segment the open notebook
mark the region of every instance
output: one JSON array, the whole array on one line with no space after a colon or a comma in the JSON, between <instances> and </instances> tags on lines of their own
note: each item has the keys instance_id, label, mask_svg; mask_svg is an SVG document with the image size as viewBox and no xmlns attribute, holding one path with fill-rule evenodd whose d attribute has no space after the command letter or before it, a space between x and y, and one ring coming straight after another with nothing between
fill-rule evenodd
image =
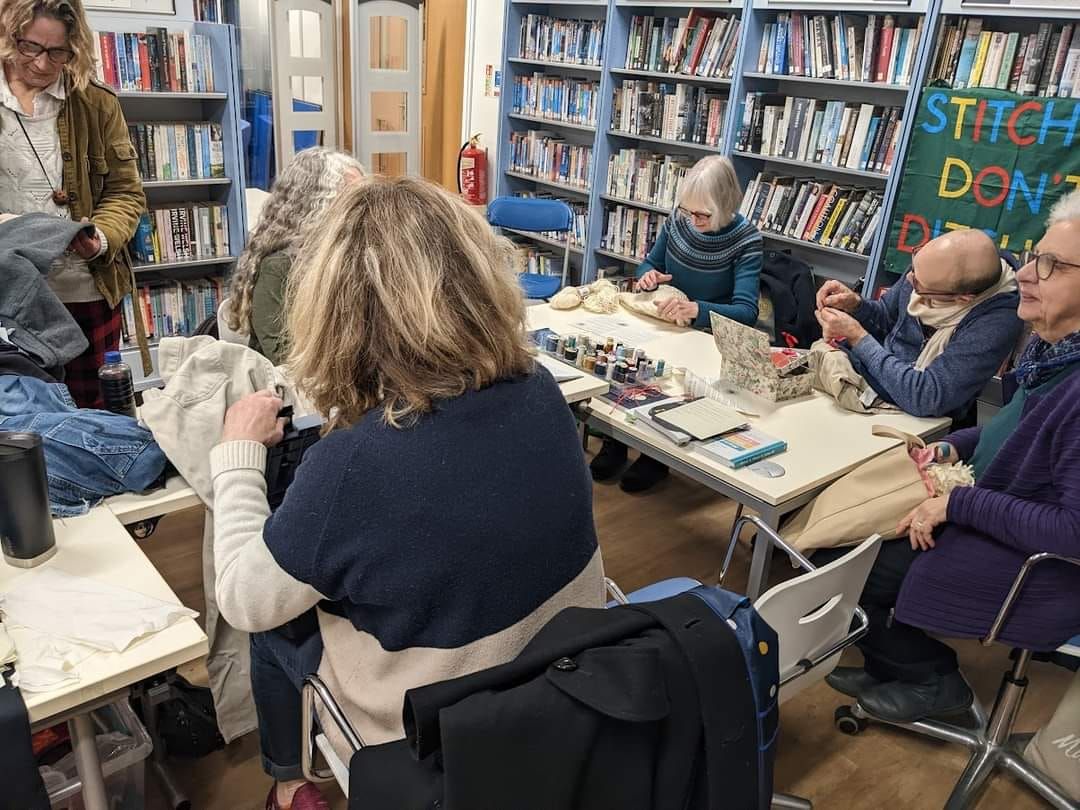
<instances>
[{"instance_id":1,"label":"open notebook","mask_svg":"<svg viewBox=\"0 0 1080 810\"><path fill-rule=\"evenodd\" d=\"M661 424L687 434L700 441L706 440L747 427L747 421L744 416L710 398L704 397L681 403L657 406L649 414Z\"/></svg>"}]
</instances>

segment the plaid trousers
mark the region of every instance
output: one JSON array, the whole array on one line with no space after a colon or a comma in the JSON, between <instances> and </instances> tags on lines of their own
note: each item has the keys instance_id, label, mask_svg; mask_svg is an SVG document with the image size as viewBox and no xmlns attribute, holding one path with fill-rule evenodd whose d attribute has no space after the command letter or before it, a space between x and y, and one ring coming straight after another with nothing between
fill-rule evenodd
<instances>
[{"instance_id":1,"label":"plaid trousers","mask_svg":"<svg viewBox=\"0 0 1080 810\"><path fill-rule=\"evenodd\" d=\"M69 303L65 305L88 339L89 345L87 350L66 365L64 381L77 405L81 408L103 409L104 405L98 378L98 369L104 362L104 352L118 349L121 337L121 312L119 308L113 309L103 300L89 302Z\"/></svg>"}]
</instances>

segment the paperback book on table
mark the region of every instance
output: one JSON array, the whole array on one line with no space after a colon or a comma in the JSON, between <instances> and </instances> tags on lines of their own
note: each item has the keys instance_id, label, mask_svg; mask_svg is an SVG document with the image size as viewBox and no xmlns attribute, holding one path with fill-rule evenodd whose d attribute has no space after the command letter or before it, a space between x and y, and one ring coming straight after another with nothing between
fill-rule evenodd
<instances>
[{"instance_id":1,"label":"paperback book on table","mask_svg":"<svg viewBox=\"0 0 1080 810\"><path fill-rule=\"evenodd\" d=\"M783 452L787 449L787 443L755 428L750 428L745 430L730 433L712 440L698 444L698 449L730 468L738 469Z\"/></svg>"}]
</instances>

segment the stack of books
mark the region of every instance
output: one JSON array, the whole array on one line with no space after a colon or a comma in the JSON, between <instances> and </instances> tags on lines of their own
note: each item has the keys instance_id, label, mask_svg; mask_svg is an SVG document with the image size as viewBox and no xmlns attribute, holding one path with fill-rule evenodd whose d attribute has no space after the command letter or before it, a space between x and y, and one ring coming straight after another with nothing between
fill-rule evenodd
<instances>
[{"instance_id":1,"label":"stack of books","mask_svg":"<svg viewBox=\"0 0 1080 810\"><path fill-rule=\"evenodd\" d=\"M598 118L599 100L599 81L535 73L530 76L515 76L511 87L513 112L558 121L595 126Z\"/></svg>"},{"instance_id":2,"label":"stack of books","mask_svg":"<svg viewBox=\"0 0 1080 810\"><path fill-rule=\"evenodd\" d=\"M142 216L131 244L133 254L140 263L147 264L173 262L226 257L230 255L227 212L225 205L208 203L190 203L153 208Z\"/></svg>"},{"instance_id":3,"label":"stack of books","mask_svg":"<svg viewBox=\"0 0 1080 810\"><path fill-rule=\"evenodd\" d=\"M868 252L882 216L882 194L877 190L855 188L808 178L778 176L761 171L748 186L740 211L748 221L754 224L764 233L771 233L864 255Z\"/></svg>"},{"instance_id":4,"label":"stack of books","mask_svg":"<svg viewBox=\"0 0 1080 810\"><path fill-rule=\"evenodd\" d=\"M668 218L664 215L621 205L607 206L605 229L602 241L602 247L611 252L640 260L644 260Z\"/></svg>"},{"instance_id":5,"label":"stack of books","mask_svg":"<svg viewBox=\"0 0 1080 810\"><path fill-rule=\"evenodd\" d=\"M215 314L223 295L222 279L218 278L210 278L191 282L175 282L166 284L140 285L136 291L137 305L141 307L150 338L157 339L164 337L189 336L208 317ZM134 343L134 298L130 294L124 298L122 308L122 333L124 341Z\"/></svg>"},{"instance_id":6,"label":"stack of books","mask_svg":"<svg viewBox=\"0 0 1080 810\"><path fill-rule=\"evenodd\" d=\"M901 133L901 108L806 98L752 92L747 94L735 150L868 172L885 173L891 168Z\"/></svg>"},{"instance_id":7,"label":"stack of books","mask_svg":"<svg viewBox=\"0 0 1080 810\"><path fill-rule=\"evenodd\" d=\"M983 18L969 17L953 21L942 27L930 79L944 81L956 89L975 87L996 88L1024 95L1080 98L1080 25L1040 23L1036 32L1028 34L987 30Z\"/></svg>"},{"instance_id":8,"label":"stack of books","mask_svg":"<svg viewBox=\"0 0 1080 810\"><path fill-rule=\"evenodd\" d=\"M194 11L196 20L205 22L222 23L226 22L223 4L223 0L194 0Z\"/></svg>"},{"instance_id":9,"label":"stack of books","mask_svg":"<svg viewBox=\"0 0 1080 810\"><path fill-rule=\"evenodd\" d=\"M567 143L557 133L540 130L530 130L526 132L512 132L510 136L509 169L552 182L587 189L592 167L592 147Z\"/></svg>"},{"instance_id":10,"label":"stack of books","mask_svg":"<svg viewBox=\"0 0 1080 810\"><path fill-rule=\"evenodd\" d=\"M565 203L570 206L574 214L573 225L571 231L559 231L539 232L542 236L565 243L569 234L569 242L571 246L584 248L586 241L586 225L588 214L588 205L583 201L566 199L552 194L526 191L516 193L515 196L527 198L557 200Z\"/></svg>"},{"instance_id":11,"label":"stack of books","mask_svg":"<svg viewBox=\"0 0 1080 810\"><path fill-rule=\"evenodd\" d=\"M765 24L756 72L761 73L904 85L910 83L922 27L922 17L918 18L914 27L900 27L893 15L806 14L801 12L777 14L776 22Z\"/></svg>"},{"instance_id":12,"label":"stack of books","mask_svg":"<svg viewBox=\"0 0 1080 810\"><path fill-rule=\"evenodd\" d=\"M214 92L213 62L210 41L206 36L184 32L170 33L165 28L149 28L146 33L129 33L95 32L92 38L97 79L117 90L141 92Z\"/></svg>"},{"instance_id":13,"label":"stack of books","mask_svg":"<svg viewBox=\"0 0 1080 810\"><path fill-rule=\"evenodd\" d=\"M712 78L731 78L741 27L741 21L735 16L705 16L695 9L686 17L656 17L635 15L631 21L625 68Z\"/></svg>"},{"instance_id":14,"label":"stack of books","mask_svg":"<svg viewBox=\"0 0 1080 810\"><path fill-rule=\"evenodd\" d=\"M150 123L144 124L130 124L128 128L131 141L135 147L140 175L144 181L204 179L225 177L222 130L219 123Z\"/></svg>"},{"instance_id":15,"label":"stack of books","mask_svg":"<svg viewBox=\"0 0 1080 810\"><path fill-rule=\"evenodd\" d=\"M614 90L612 124L617 132L706 145L720 148L727 105L727 98L706 88L680 83L626 80Z\"/></svg>"},{"instance_id":16,"label":"stack of books","mask_svg":"<svg viewBox=\"0 0 1080 810\"><path fill-rule=\"evenodd\" d=\"M680 183L695 162L693 158L685 155L664 155L641 149L621 149L609 158L607 193L613 196L668 209L674 208Z\"/></svg>"},{"instance_id":17,"label":"stack of books","mask_svg":"<svg viewBox=\"0 0 1080 810\"><path fill-rule=\"evenodd\" d=\"M521 242L511 235L515 245L514 258L514 268L516 272L544 275L562 276L563 256L557 256L550 251L538 247L533 243L527 243Z\"/></svg>"},{"instance_id":18,"label":"stack of books","mask_svg":"<svg viewBox=\"0 0 1080 810\"><path fill-rule=\"evenodd\" d=\"M605 22L600 20L566 19L534 14L528 14L522 17L518 52L522 58L585 65L600 66L602 62Z\"/></svg>"}]
</instances>

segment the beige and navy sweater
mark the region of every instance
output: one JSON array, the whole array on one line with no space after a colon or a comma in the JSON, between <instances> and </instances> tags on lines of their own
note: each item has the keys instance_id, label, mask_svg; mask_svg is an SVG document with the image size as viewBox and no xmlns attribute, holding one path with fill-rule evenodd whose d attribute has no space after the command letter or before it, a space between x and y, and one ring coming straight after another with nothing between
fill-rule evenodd
<instances>
[{"instance_id":1,"label":"beige and navy sweater","mask_svg":"<svg viewBox=\"0 0 1080 810\"><path fill-rule=\"evenodd\" d=\"M331 433L307 451L282 504L271 517L265 495L265 447L252 441L219 444L211 454L215 509L216 592L222 614L233 626L253 632L274 629L316 605L325 648L319 671L368 745L403 738L402 701L406 689L462 675L510 660L555 613L568 606L602 606L604 576L593 523L591 482L570 412L548 371L537 372L445 401L410 427L398 430L383 424L381 411L370 412L356 426Z\"/></svg>"}]
</instances>

